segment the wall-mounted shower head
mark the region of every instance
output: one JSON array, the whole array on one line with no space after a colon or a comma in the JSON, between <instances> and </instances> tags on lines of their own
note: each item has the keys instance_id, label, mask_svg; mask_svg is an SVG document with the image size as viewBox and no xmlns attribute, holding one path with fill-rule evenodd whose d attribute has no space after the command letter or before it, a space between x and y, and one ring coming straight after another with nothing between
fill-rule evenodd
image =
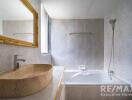
<instances>
[{"instance_id":1,"label":"wall-mounted shower head","mask_svg":"<svg viewBox=\"0 0 132 100\"><path fill-rule=\"evenodd\" d=\"M112 26L113 32L115 28L116 19L110 19L109 22Z\"/></svg>"},{"instance_id":2,"label":"wall-mounted shower head","mask_svg":"<svg viewBox=\"0 0 132 100\"><path fill-rule=\"evenodd\" d=\"M111 24L115 24L116 23L116 19L110 19L109 22Z\"/></svg>"}]
</instances>

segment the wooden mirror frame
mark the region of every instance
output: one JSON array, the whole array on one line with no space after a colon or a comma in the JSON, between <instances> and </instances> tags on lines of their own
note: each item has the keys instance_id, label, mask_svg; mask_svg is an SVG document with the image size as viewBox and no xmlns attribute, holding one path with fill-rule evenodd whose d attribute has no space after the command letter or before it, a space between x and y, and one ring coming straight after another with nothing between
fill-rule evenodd
<instances>
[{"instance_id":1,"label":"wooden mirror frame","mask_svg":"<svg viewBox=\"0 0 132 100\"><path fill-rule=\"evenodd\" d=\"M38 14L31 4L30 4L29 0L20 0L25 6L30 12L31 10L31 12L33 15L33 43L24 41L22 40L15 39L10 37L0 35L0 43L13 45L22 46L32 47L37 48L38 46Z\"/></svg>"}]
</instances>

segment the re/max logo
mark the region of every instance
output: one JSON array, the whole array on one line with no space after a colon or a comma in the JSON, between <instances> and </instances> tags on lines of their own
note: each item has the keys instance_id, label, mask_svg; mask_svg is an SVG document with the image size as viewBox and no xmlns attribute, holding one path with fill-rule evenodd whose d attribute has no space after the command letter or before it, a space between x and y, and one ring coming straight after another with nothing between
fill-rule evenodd
<instances>
[{"instance_id":1,"label":"re/max logo","mask_svg":"<svg viewBox=\"0 0 132 100\"><path fill-rule=\"evenodd\" d=\"M100 89L102 93L131 93L132 91L132 87L128 85L103 85L99 87L102 89Z\"/></svg>"}]
</instances>

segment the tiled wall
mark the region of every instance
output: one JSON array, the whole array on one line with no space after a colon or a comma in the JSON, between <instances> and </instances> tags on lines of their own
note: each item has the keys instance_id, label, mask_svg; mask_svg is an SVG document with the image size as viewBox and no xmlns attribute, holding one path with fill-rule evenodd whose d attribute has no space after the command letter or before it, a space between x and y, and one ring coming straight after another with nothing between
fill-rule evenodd
<instances>
[{"instance_id":1,"label":"tiled wall","mask_svg":"<svg viewBox=\"0 0 132 100\"><path fill-rule=\"evenodd\" d=\"M0 33L1 35L3 30L2 27L3 29L2 24L2 20L0 18Z\"/></svg>"},{"instance_id":2,"label":"tiled wall","mask_svg":"<svg viewBox=\"0 0 132 100\"><path fill-rule=\"evenodd\" d=\"M113 15L106 17L104 22L104 49L104 63L105 69L107 69L109 64L110 56L110 51L112 36L112 32L111 25L109 23L109 19L114 18L116 18L117 19L115 31L115 63L115 67L111 66L111 70L112 68L116 73L116 74L122 78L123 78L128 81L132 82L132 64L132 1L130 0L127 0L120 2L120 6L114 11L113 10Z\"/></svg>"},{"instance_id":3,"label":"tiled wall","mask_svg":"<svg viewBox=\"0 0 132 100\"><path fill-rule=\"evenodd\" d=\"M65 65L66 67L67 68L72 69L76 69L80 66L78 65L87 65L85 66L89 69L103 69L104 61L104 20L102 19L87 19L65 20L53 20L55 19L51 20L51 25L50 29L51 29L50 35L51 39L51 45L52 63L55 65Z\"/></svg>"},{"instance_id":4,"label":"tiled wall","mask_svg":"<svg viewBox=\"0 0 132 100\"><path fill-rule=\"evenodd\" d=\"M0 71L5 71L10 70L13 66L13 55L16 54L21 55L21 58L25 58L26 60L26 62L24 63L21 64L26 64L41 63L51 63L51 58L50 54L41 54L40 51L40 46L39 44L39 48L35 48L27 47L17 46L2 44L0 44ZM30 0L36 10L39 12L40 2L39 4L38 0ZM40 18L39 21L40 23ZM40 34L40 29L39 32ZM40 13L39 14L40 16Z\"/></svg>"}]
</instances>

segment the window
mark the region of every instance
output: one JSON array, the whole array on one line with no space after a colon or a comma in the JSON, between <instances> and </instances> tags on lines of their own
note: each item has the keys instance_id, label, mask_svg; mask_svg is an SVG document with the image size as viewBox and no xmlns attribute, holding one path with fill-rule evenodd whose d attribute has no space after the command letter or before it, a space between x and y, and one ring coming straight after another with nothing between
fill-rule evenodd
<instances>
[{"instance_id":1,"label":"window","mask_svg":"<svg viewBox=\"0 0 132 100\"><path fill-rule=\"evenodd\" d=\"M48 16L46 12L45 11L43 4L41 4L41 53L48 53Z\"/></svg>"}]
</instances>

